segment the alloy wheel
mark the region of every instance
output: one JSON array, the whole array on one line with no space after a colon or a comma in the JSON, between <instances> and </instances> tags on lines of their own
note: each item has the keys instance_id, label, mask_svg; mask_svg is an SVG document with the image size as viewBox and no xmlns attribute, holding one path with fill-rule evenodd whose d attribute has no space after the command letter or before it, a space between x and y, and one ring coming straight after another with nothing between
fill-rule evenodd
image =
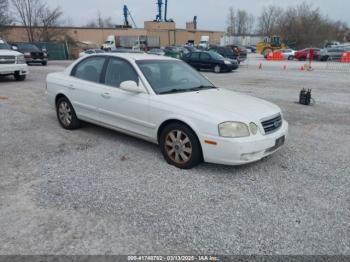
<instances>
[{"instance_id":1,"label":"alloy wheel","mask_svg":"<svg viewBox=\"0 0 350 262\"><path fill-rule=\"evenodd\" d=\"M59 104L58 111L59 118L62 124L67 127L72 123L72 110L69 105L66 101L63 101Z\"/></svg>"},{"instance_id":2,"label":"alloy wheel","mask_svg":"<svg viewBox=\"0 0 350 262\"><path fill-rule=\"evenodd\" d=\"M185 132L178 130L172 130L167 134L165 142L165 150L169 158L173 161L178 164L185 164L191 160L193 149L192 144L189 137Z\"/></svg>"}]
</instances>

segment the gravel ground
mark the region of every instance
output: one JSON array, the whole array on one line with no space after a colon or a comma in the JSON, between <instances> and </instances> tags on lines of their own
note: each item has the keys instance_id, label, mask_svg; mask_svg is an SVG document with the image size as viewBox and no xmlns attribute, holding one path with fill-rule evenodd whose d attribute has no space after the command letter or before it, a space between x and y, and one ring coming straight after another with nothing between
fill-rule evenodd
<instances>
[{"instance_id":1,"label":"gravel ground","mask_svg":"<svg viewBox=\"0 0 350 262\"><path fill-rule=\"evenodd\" d=\"M328 70L327 64L316 64L313 72L299 71L299 62L269 63L252 56L237 72L226 74L205 73L216 85L253 95L276 103L283 109L285 117L290 122L290 135L287 145L278 153L257 163L240 167L232 167L204 164L190 171L179 170L166 164L155 145L102 128L87 124L82 129L72 132L66 131L59 127L54 112L45 101L45 78L48 73L62 70L70 62L51 62L48 67L33 66L28 80L22 83L15 82L9 77L0 80L0 254L204 254L303 254L307 255L322 254L350 254L350 146L350 88L348 71L344 64L343 70ZM312 88L317 105L304 107L297 104L298 94L302 87ZM285 63L288 70L282 70ZM262 62L262 70L257 69Z\"/></svg>"}]
</instances>

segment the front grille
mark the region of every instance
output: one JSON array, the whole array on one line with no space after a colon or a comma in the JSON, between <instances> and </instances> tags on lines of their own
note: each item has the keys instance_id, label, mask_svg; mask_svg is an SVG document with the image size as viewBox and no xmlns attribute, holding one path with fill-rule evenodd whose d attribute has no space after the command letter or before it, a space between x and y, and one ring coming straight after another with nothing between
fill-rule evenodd
<instances>
[{"instance_id":1,"label":"front grille","mask_svg":"<svg viewBox=\"0 0 350 262\"><path fill-rule=\"evenodd\" d=\"M43 59L44 57L43 53L41 52L32 52L31 55L32 58L37 59Z\"/></svg>"},{"instance_id":2,"label":"front grille","mask_svg":"<svg viewBox=\"0 0 350 262\"><path fill-rule=\"evenodd\" d=\"M14 64L16 63L16 59L15 56L0 56L0 64Z\"/></svg>"},{"instance_id":3,"label":"front grille","mask_svg":"<svg viewBox=\"0 0 350 262\"><path fill-rule=\"evenodd\" d=\"M266 120L262 121L262 125L264 129L265 133L266 134L270 134L276 131L281 128L283 122L282 119L281 115L280 114L276 116L274 116Z\"/></svg>"}]
</instances>

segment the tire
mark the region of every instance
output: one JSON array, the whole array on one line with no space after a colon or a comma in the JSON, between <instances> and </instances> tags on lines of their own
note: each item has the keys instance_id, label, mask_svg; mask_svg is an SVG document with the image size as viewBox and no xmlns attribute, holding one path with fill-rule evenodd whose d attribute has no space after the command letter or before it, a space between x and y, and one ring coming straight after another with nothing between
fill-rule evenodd
<instances>
[{"instance_id":1,"label":"tire","mask_svg":"<svg viewBox=\"0 0 350 262\"><path fill-rule=\"evenodd\" d=\"M56 107L57 118L60 124L63 128L67 130L71 130L78 129L80 126L80 122L76 115L75 111L72 105L69 100L65 97L61 97L57 102Z\"/></svg>"},{"instance_id":2,"label":"tire","mask_svg":"<svg viewBox=\"0 0 350 262\"><path fill-rule=\"evenodd\" d=\"M42 62L43 67L44 66L47 66L48 63L49 62L46 61Z\"/></svg>"},{"instance_id":3,"label":"tire","mask_svg":"<svg viewBox=\"0 0 350 262\"><path fill-rule=\"evenodd\" d=\"M161 149L161 151L167 163L181 169L190 169L198 165L202 162L202 152L201 148L200 143L196 135L189 127L184 124L180 123L172 123L165 127L161 133L159 142Z\"/></svg>"},{"instance_id":4,"label":"tire","mask_svg":"<svg viewBox=\"0 0 350 262\"><path fill-rule=\"evenodd\" d=\"M289 55L288 60L294 60L294 56L290 56Z\"/></svg>"},{"instance_id":5,"label":"tire","mask_svg":"<svg viewBox=\"0 0 350 262\"><path fill-rule=\"evenodd\" d=\"M221 66L220 65L216 65L214 68L214 72L217 73L221 73Z\"/></svg>"},{"instance_id":6,"label":"tire","mask_svg":"<svg viewBox=\"0 0 350 262\"><path fill-rule=\"evenodd\" d=\"M14 75L15 80L18 81L24 81L26 79L26 75L20 75L17 71Z\"/></svg>"}]
</instances>

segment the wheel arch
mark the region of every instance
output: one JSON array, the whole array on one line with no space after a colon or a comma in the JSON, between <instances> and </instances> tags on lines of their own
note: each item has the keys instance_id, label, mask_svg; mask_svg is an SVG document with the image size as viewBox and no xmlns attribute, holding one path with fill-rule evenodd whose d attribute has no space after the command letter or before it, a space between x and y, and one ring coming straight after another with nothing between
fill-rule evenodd
<instances>
[{"instance_id":1,"label":"wheel arch","mask_svg":"<svg viewBox=\"0 0 350 262\"><path fill-rule=\"evenodd\" d=\"M64 98L65 98L70 102L71 102L67 96L62 93L58 93L55 98L55 106L57 106L57 104L59 100L59 99Z\"/></svg>"},{"instance_id":2,"label":"wheel arch","mask_svg":"<svg viewBox=\"0 0 350 262\"><path fill-rule=\"evenodd\" d=\"M169 124L176 123L182 124L188 127L195 135L199 143L201 155L201 156L203 160L203 150L201 142L197 132L196 133L196 129L191 126L191 125L187 123L187 121L182 120L174 118L170 118L161 123L157 131L157 140L159 145L160 143L160 137L162 132L165 128L165 127L169 125Z\"/></svg>"}]
</instances>

